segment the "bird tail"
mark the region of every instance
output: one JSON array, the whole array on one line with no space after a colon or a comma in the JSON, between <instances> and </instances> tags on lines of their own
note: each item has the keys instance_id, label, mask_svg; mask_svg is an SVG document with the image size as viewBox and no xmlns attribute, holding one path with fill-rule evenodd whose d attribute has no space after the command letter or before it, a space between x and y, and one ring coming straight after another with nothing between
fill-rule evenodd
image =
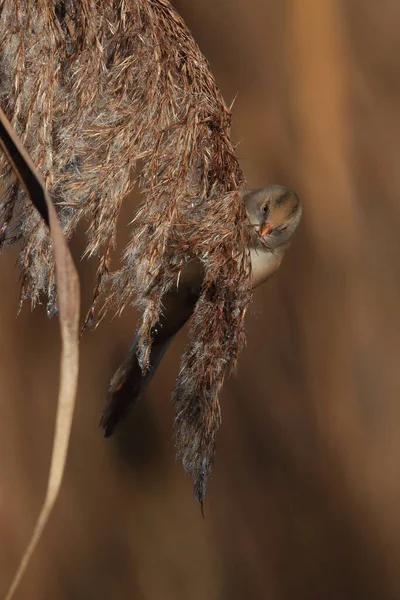
<instances>
[{"instance_id":1,"label":"bird tail","mask_svg":"<svg viewBox=\"0 0 400 600\"><path fill-rule=\"evenodd\" d=\"M172 341L174 335L158 344L153 344L150 356L150 367L145 375L143 375L136 354L140 335L138 333L128 353L123 362L117 370L110 382L107 395L107 400L105 408L101 416L100 425L103 428L105 437L111 436L119 422L124 419L135 404L139 397L149 384L162 358Z\"/></svg>"},{"instance_id":2,"label":"bird tail","mask_svg":"<svg viewBox=\"0 0 400 600\"><path fill-rule=\"evenodd\" d=\"M203 266L199 260L192 260L182 270L177 288L168 292L163 300L163 312L158 323L152 328L152 345L150 355L150 367L145 375L143 375L137 359L137 353L140 337L140 332L136 337L125 359L114 375L109 386L106 406L101 417L100 425L104 430L105 437L109 437L113 432L116 426L127 414L150 382L162 358L175 336L191 316L200 291L203 275Z\"/></svg>"}]
</instances>

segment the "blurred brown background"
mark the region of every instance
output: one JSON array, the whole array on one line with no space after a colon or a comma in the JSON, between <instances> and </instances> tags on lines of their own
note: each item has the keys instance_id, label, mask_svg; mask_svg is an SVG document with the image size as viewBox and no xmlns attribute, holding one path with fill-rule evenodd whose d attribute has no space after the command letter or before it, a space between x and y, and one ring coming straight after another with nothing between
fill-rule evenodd
<instances>
[{"instance_id":1,"label":"blurred brown background","mask_svg":"<svg viewBox=\"0 0 400 600\"><path fill-rule=\"evenodd\" d=\"M134 598L140 600L285 600L400 599L400 235L400 4L394 0L383 3L367 0L180 0L175 2L210 62L228 105L238 93L234 111L234 140L241 141L237 151L251 188L278 181L299 191L306 209L301 229L277 277L256 293L248 321L248 346L242 356L237 377L226 382L221 399L224 419L218 440L217 458L206 500L204 521L192 495L191 482L175 459L172 438L173 413L169 401L185 340L184 332L168 354L145 398L116 436L105 442L97 426L108 382L133 337L136 315L132 310L83 338L79 392L66 476L58 503L16 598L90 600ZM51 449L58 378L58 321L48 321L43 308L31 313L28 307L15 319L19 288L16 249L0 257L0 354L0 595L5 593L31 531L43 499ZM84 309L88 305L96 264L81 263ZM83 246L81 231L73 250L78 258ZM132 215L132 203L125 202L126 222ZM127 236L126 224L121 225L121 236Z\"/></svg>"}]
</instances>

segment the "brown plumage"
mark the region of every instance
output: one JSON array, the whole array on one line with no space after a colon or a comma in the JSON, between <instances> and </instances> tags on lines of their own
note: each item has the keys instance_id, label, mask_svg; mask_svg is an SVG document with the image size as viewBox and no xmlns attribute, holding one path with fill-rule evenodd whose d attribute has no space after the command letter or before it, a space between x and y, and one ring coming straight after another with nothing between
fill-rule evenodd
<instances>
[{"instance_id":1,"label":"brown plumage","mask_svg":"<svg viewBox=\"0 0 400 600\"><path fill-rule=\"evenodd\" d=\"M107 403L100 422L106 437L110 436L119 422L124 418L149 384L155 371L176 334L191 316L200 294L204 273L202 263L197 259L186 264L176 281L176 285L168 292L163 300L163 307L159 322L152 328L152 344L150 356L150 368L143 377L137 356L140 331L137 335L125 359L110 382ZM254 288L266 281L277 271L301 219L302 209L301 203L296 193L282 186L275 185L257 190L248 190L242 193L243 199L250 222L254 229L250 245L251 267L251 286ZM176 407L175 425L177 440L177 445L182 457L186 471L194 476L196 497L202 502L214 452L214 437L210 438L207 422L207 413L203 419L201 397L197 397L195 389L190 397L179 395L179 389L186 389L186 371L181 369L178 380L179 384L173 396ZM213 294L217 297L223 291L215 289ZM213 431L214 436L219 425L216 420ZM214 297L210 296L211 304Z\"/></svg>"}]
</instances>

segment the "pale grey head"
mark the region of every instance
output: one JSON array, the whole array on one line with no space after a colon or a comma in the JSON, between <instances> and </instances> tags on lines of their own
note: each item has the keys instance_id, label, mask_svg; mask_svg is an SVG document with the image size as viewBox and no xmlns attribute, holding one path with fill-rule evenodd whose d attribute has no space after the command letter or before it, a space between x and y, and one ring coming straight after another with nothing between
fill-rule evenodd
<instances>
[{"instance_id":1,"label":"pale grey head","mask_svg":"<svg viewBox=\"0 0 400 600\"><path fill-rule=\"evenodd\" d=\"M242 196L245 203L250 222L259 236L260 240L260 244L274 251L280 247L286 246L290 241L301 220L302 210L301 202L297 194L292 190L280 185L271 185L264 188L253 190L243 190Z\"/></svg>"}]
</instances>

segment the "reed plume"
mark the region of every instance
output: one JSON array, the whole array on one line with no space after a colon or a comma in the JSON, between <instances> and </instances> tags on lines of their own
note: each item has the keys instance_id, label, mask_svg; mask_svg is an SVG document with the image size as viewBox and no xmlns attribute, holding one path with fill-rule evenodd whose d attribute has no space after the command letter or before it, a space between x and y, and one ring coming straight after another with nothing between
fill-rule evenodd
<instances>
[{"instance_id":1,"label":"reed plume","mask_svg":"<svg viewBox=\"0 0 400 600\"><path fill-rule=\"evenodd\" d=\"M215 451L215 436L221 420L218 396L225 375L233 370L244 341L244 315L250 298L248 242L250 231L238 189L245 183L230 137L231 114L221 96L209 66L180 16L167 0L7 0L0 0L0 103L41 174L57 210L64 233L70 238L80 220L88 222L86 256L96 255L99 262L92 304L84 325L96 326L110 308L119 312L132 301L142 311L139 361L145 373L151 346L151 330L159 318L163 296L177 281L181 268L188 261L198 256L204 264L205 274L202 289L191 323L189 345L184 354L173 396L176 409L176 443L186 471L193 476L196 498L202 502ZM49 316L57 311L54 268L48 231L15 180L5 159L0 155L0 171L5 187L5 198L0 210L0 247L21 242L20 264L22 276L21 300L30 299L33 307L45 293ZM110 254L115 242L116 227L122 201L136 185L144 198L133 222L130 241L124 249L122 267L111 273Z\"/></svg>"}]
</instances>

